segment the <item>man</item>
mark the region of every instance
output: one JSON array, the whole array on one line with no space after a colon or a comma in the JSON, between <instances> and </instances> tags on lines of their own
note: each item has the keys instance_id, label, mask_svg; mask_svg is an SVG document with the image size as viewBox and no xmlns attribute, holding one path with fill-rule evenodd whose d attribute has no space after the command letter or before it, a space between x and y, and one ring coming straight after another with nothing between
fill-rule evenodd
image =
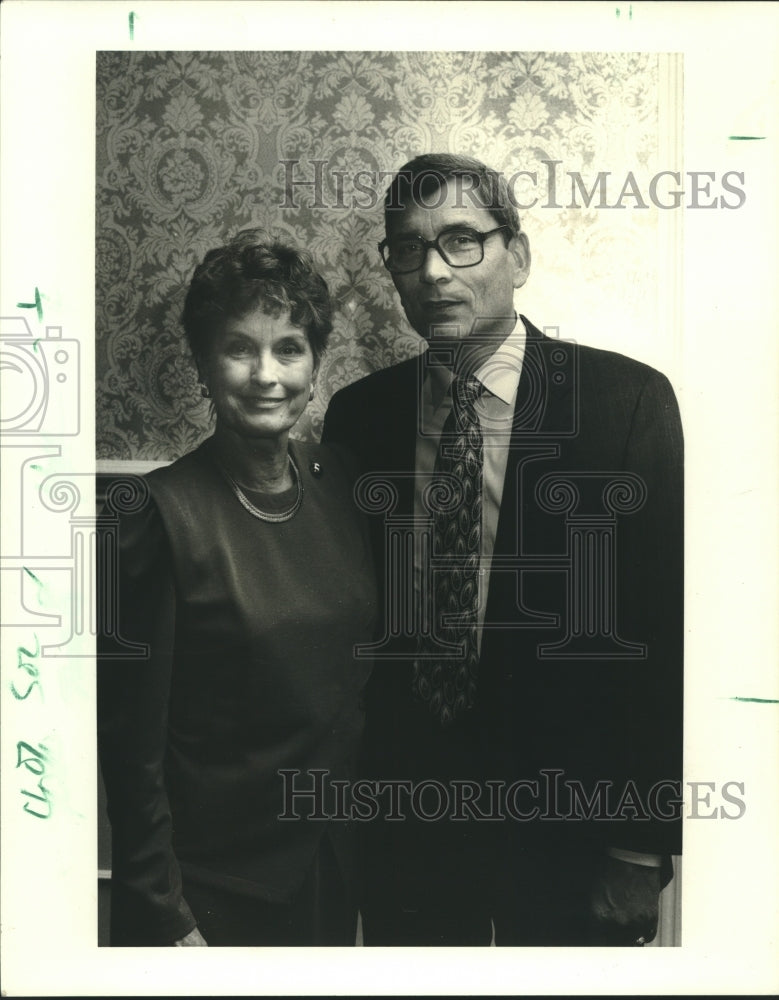
<instances>
[{"instance_id":1,"label":"man","mask_svg":"<svg viewBox=\"0 0 779 1000\"><path fill-rule=\"evenodd\" d=\"M379 246L410 324L430 345L425 355L369 376L332 397L323 438L349 447L366 475L360 493L368 510L387 500L374 519L377 555L383 568L386 619L369 700L366 774L390 792L380 819L366 825L367 892L362 910L366 944L636 945L652 939L656 931L659 892L670 876L670 854L680 851L682 591L682 440L677 404L665 376L627 357L545 337L513 308L514 294L528 279L531 253L504 178L470 157L431 154L415 158L399 170L385 196L386 237Z\"/></svg>"}]
</instances>

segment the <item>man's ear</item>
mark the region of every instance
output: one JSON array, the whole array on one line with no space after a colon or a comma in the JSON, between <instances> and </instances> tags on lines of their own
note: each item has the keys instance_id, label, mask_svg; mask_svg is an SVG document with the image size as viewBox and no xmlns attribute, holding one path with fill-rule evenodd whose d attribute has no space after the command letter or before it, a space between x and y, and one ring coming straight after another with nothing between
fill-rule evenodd
<instances>
[{"instance_id":1,"label":"man's ear","mask_svg":"<svg viewBox=\"0 0 779 1000\"><path fill-rule=\"evenodd\" d=\"M529 243L527 236L524 232L520 232L509 241L508 249L512 256L514 261L514 279L513 284L515 288L519 288L523 286L527 280L529 274L531 262L531 257Z\"/></svg>"}]
</instances>

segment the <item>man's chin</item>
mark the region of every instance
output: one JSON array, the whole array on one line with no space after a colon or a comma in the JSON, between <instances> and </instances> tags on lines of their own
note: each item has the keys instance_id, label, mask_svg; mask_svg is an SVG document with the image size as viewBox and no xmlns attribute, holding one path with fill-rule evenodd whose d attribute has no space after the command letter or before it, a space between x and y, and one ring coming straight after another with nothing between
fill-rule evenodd
<instances>
[{"instance_id":1,"label":"man's chin","mask_svg":"<svg viewBox=\"0 0 779 1000\"><path fill-rule=\"evenodd\" d=\"M436 321L432 323L421 323L416 326L417 331L431 346L438 344L447 345L456 344L468 338L472 329L472 323L466 324L455 322Z\"/></svg>"}]
</instances>

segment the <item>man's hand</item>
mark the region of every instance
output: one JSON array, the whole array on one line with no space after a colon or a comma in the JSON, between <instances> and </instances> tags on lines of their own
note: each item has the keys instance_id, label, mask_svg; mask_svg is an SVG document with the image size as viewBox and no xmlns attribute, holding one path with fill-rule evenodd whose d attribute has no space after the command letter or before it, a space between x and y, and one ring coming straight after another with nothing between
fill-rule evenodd
<instances>
[{"instance_id":1,"label":"man's hand","mask_svg":"<svg viewBox=\"0 0 779 1000\"><path fill-rule=\"evenodd\" d=\"M174 943L176 947L206 947L208 946L206 941L197 927L188 933L188 934L176 941Z\"/></svg>"},{"instance_id":2,"label":"man's hand","mask_svg":"<svg viewBox=\"0 0 779 1000\"><path fill-rule=\"evenodd\" d=\"M610 857L605 857L593 884L590 896L590 912L593 924L593 945L633 945L653 940L657 930L660 887L660 868L633 864Z\"/></svg>"}]
</instances>

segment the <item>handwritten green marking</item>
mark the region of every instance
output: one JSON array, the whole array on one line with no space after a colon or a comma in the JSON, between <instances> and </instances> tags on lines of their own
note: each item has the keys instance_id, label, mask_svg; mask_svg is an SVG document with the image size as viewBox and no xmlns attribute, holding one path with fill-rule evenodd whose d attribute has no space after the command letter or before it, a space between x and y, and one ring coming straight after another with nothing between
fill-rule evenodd
<instances>
[{"instance_id":1,"label":"handwritten green marking","mask_svg":"<svg viewBox=\"0 0 779 1000\"><path fill-rule=\"evenodd\" d=\"M619 18L621 13L619 8L616 8L616 16L618 20Z\"/></svg>"},{"instance_id":2,"label":"handwritten green marking","mask_svg":"<svg viewBox=\"0 0 779 1000\"><path fill-rule=\"evenodd\" d=\"M38 588L38 603L43 604L42 596L42 592L45 588L45 584L40 580L37 577L33 572L26 567L23 567L25 571L33 580L37 584Z\"/></svg>"},{"instance_id":3,"label":"handwritten green marking","mask_svg":"<svg viewBox=\"0 0 779 1000\"><path fill-rule=\"evenodd\" d=\"M52 811L52 805L50 800L52 796L50 789L45 786L42 777L38 783L38 788L43 794L38 796L33 792L22 790L22 794L42 802L48 807L48 811L44 813L36 811L30 808L30 802L24 803L23 807L24 811L38 818L46 819L50 818Z\"/></svg>"},{"instance_id":4,"label":"handwritten green marking","mask_svg":"<svg viewBox=\"0 0 779 1000\"><path fill-rule=\"evenodd\" d=\"M732 135L727 138L733 141L752 141L763 140L767 138L764 136L752 136Z\"/></svg>"},{"instance_id":5,"label":"handwritten green marking","mask_svg":"<svg viewBox=\"0 0 779 1000\"><path fill-rule=\"evenodd\" d=\"M629 7L629 20L632 20L632 13L633 15L632 7L632 3Z\"/></svg>"},{"instance_id":6,"label":"handwritten green marking","mask_svg":"<svg viewBox=\"0 0 779 1000\"><path fill-rule=\"evenodd\" d=\"M768 699L749 697L741 697L735 696L728 699L734 701L751 703L774 704L779 704L779 700L775 699Z\"/></svg>"},{"instance_id":7,"label":"handwritten green marking","mask_svg":"<svg viewBox=\"0 0 779 1000\"><path fill-rule=\"evenodd\" d=\"M34 634L36 649L32 651L23 646L17 647L17 669L23 670L28 676L28 688L22 693L17 690L13 680L10 686L12 695L18 700L22 701L27 699L35 687L43 698L43 693L39 678L39 671L36 665L29 661L33 660L39 655L40 647L38 637Z\"/></svg>"},{"instance_id":8,"label":"handwritten green marking","mask_svg":"<svg viewBox=\"0 0 779 1000\"><path fill-rule=\"evenodd\" d=\"M128 20L129 22L129 31L130 41L134 40L134 25L136 16L135 12L130 11Z\"/></svg>"},{"instance_id":9,"label":"handwritten green marking","mask_svg":"<svg viewBox=\"0 0 779 1000\"><path fill-rule=\"evenodd\" d=\"M27 657L34 658L38 656L40 649L39 640L37 634L33 633L33 638L35 639L35 643L36 647L35 651L31 651L24 647L23 646L17 647L17 653L24 653Z\"/></svg>"},{"instance_id":10,"label":"handwritten green marking","mask_svg":"<svg viewBox=\"0 0 779 1000\"><path fill-rule=\"evenodd\" d=\"M41 467L37 464L31 463L30 467L35 470L37 471L41 471Z\"/></svg>"},{"instance_id":11,"label":"handwritten green marking","mask_svg":"<svg viewBox=\"0 0 779 1000\"><path fill-rule=\"evenodd\" d=\"M43 317L43 312L41 296L38 288L36 285L35 292L35 302L30 303L17 302L17 308L36 309L39 323Z\"/></svg>"}]
</instances>

